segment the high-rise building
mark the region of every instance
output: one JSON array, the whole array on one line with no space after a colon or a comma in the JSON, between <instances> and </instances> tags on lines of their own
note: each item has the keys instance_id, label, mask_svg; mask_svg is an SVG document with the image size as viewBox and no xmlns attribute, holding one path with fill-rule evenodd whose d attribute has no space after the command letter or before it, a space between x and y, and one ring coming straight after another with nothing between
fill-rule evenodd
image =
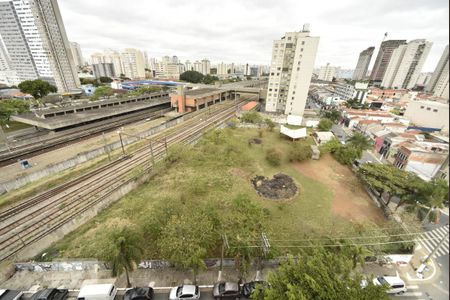
<instances>
[{"instance_id":1,"label":"high-rise building","mask_svg":"<svg viewBox=\"0 0 450 300\"><path fill-rule=\"evenodd\" d=\"M192 71L193 69L193 65L188 59L185 63L185 70L188 71Z\"/></svg>"},{"instance_id":2,"label":"high-rise building","mask_svg":"<svg viewBox=\"0 0 450 300\"><path fill-rule=\"evenodd\" d=\"M407 89L412 89L416 83L426 59L431 49L432 43L428 42L423 39L420 39L411 41L405 45L401 45L392 52L391 58L382 81L381 86L386 88Z\"/></svg>"},{"instance_id":3,"label":"high-rise building","mask_svg":"<svg viewBox=\"0 0 450 300\"><path fill-rule=\"evenodd\" d=\"M201 72L203 75L207 75L211 73L211 64L209 60L205 58L201 62Z\"/></svg>"},{"instance_id":4,"label":"high-rise building","mask_svg":"<svg viewBox=\"0 0 450 300\"><path fill-rule=\"evenodd\" d=\"M375 49L375 47L370 47L365 50L361 52L354 72L352 78L354 80L363 80L366 78L371 59Z\"/></svg>"},{"instance_id":5,"label":"high-rise building","mask_svg":"<svg viewBox=\"0 0 450 300\"><path fill-rule=\"evenodd\" d=\"M125 76L132 79L145 78L145 59L143 54L140 50L129 48L122 52L121 54L123 69Z\"/></svg>"},{"instance_id":6,"label":"high-rise building","mask_svg":"<svg viewBox=\"0 0 450 300\"><path fill-rule=\"evenodd\" d=\"M319 80L328 81L332 81L334 77L336 77L337 72L338 68L336 67L331 66L328 62L326 66L322 66L319 71L318 78Z\"/></svg>"},{"instance_id":7,"label":"high-rise building","mask_svg":"<svg viewBox=\"0 0 450 300\"><path fill-rule=\"evenodd\" d=\"M53 73L49 59L48 54L44 48L42 38L35 21L35 17L31 8L31 0L13 0L13 5L18 17L30 50L40 78L50 82L51 84L55 85L53 77Z\"/></svg>"},{"instance_id":8,"label":"high-rise building","mask_svg":"<svg viewBox=\"0 0 450 300\"><path fill-rule=\"evenodd\" d=\"M78 67L80 67L84 65L84 60L82 55L81 48L79 44L75 42L70 42L71 50L73 57L75 66Z\"/></svg>"},{"instance_id":9,"label":"high-rise building","mask_svg":"<svg viewBox=\"0 0 450 300\"><path fill-rule=\"evenodd\" d=\"M228 73L228 65L225 63L222 62L217 65L217 75L222 76L227 75Z\"/></svg>"},{"instance_id":10,"label":"high-rise building","mask_svg":"<svg viewBox=\"0 0 450 300\"><path fill-rule=\"evenodd\" d=\"M393 51L401 45L406 44L406 40L389 40L381 43L381 45L369 80L373 81L377 85L381 84L392 55Z\"/></svg>"},{"instance_id":11,"label":"high-rise building","mask_svg":"<svg viewBox=\"0 0 450 300\"><path fill-rule=\"evenodd\" d=\"M0 71L5 71L10 70L11 67L10 66L11 62L10 61L9 55L3 42L1 35L0 36Z\"/></svg>"},{"instance_id":12,"label":"high-rise building","mask_svg":"<svg viewBox=\"0 0 450 300\"><path fill-rule=\"evenodd\" d=\"M9 68L15 71L20 81L29 80L33 80L38 78L38 72L24 33L20 23L20 20L17 14L12 1L0 2L0 34L3 40L4 48L8 54L9 60Z\"/></svg>"},{"instance_id":13,"label":"high-rise building","mask_svg":"<svg viewBox=\"0 0 450 300\"><path fill-rule=\"evenodd\" d=\"M432 93L436 96L442 97L448 100L449 98L449 46L447 45L430 80L427 85L425 90Z\"/></svg>"},{"instance_id":14,"label":"high-rise building","mask_svg":"<svg viewBox=\"0 0 450 300\"><path fill-rule=\"evenodd\" d=\"M194 71L202 73L202 63L198 61L195 61L193 66L194 70Z\"/></svg>"},{"instance_id":15,"label":"high-rise building","mask_svg":"<svg viewBox=\"0 0 450 300\"><path fill-rule=\"evenodd\" d=\"M98 63L92 65L94 73L94 75L96 78L105 77L110 77L110 78L118 76L115 74L114 65L111 63Z\"/></svg>"},{"instance_id":16,"label":"high-rise building","mask_svg":"<svg viewBox=\"0 0 450 300\"><path fill-rule=\"evenodd\" d=\"M266 112L274 112L283 113L287 115L303 116L310 84L320 37L310 37L309 25L304 25L303 30L299 32L287 32L283 38L274 41L271 66L266 105Z\"/></svg>"},{"instance_id":17,"label":"high-rise building","mask_svg":"<svg viewBox=\"0 0 450 300\"><path fill-rule=\"evenodd\" d=\"M75 89L79 89L80 83L67 36L58 5L57 0L31 0L31 7L37 27L43 43L43 47L47 54L58 91L63 92L67 92Z\"/></svg>"}]
</instances>

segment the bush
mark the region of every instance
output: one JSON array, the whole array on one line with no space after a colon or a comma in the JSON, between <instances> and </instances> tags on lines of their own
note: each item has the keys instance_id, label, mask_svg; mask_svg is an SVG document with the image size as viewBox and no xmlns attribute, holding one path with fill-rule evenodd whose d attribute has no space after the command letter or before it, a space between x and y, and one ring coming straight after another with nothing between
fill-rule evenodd
<instances>
[{"instance_id":1,"label":"bush","mask_svg":"<svg viewBox=\"0 0 450 300\"><path fill-rule=\"evenodd\" d=\"M311 158L312 156L312 151L311 146L303 143L298 142L294 142L296 143L293 143L288 155L288 158L290 162L296 162L294 161L301 162Z\"/></svg>"},{"instance_id":2,"label":"bush","mask_svg":"<svg viewBox=\"0 0 450 300\"><path fill-rule=\"evenodd\" d=\"M270 165L275 167L280 165L281 163L281 158L282 154L279 150L272 148L273 149L269 149L266 153L266 159Z\"/></svg>"},{"instance_id":3,"label":"bush","mask_svg":"<svg viewBox=\"0 0 450 300\"><path fill-rule=\"evenodd\" d=\"M333 139L324 144L325 145L320 146L320 152L323 154L331 153L335 153L338 149L342 148L343 146L339 140L335 138L333 138Z\"/></svg>"},{"instance_id":4,"label":"bush","mask_svg":"<svg viewBox=\"0 0 450 300\"><path fill-rule=\"evenodd\" d=\"M326 118L322 118L319 123L318 128L320 131L330 131L332 127L334 124L332 120Z\"/></svg>"},{"instance_id":5,"label":"bush","mask_svg":"<svg viewBox=\"0 0 450 300\"><path fill-rule=\"evenodd\" d=\"M269 130L269 131L273 131L273 129L274 129L276 125L275 124L271 119L268 118L264 120L265 123Z\"/></svg>"},{"instance_id":6,"label":"bush","mask_svg":"<svg viewBox=\"0 0 450 300\"><path fill-rule=\"evenodd\" d=\"M259 113L255 112L245 112L247 113L243 113L241 117L241 120L243 123L247 123L258 124L262 122L262 119Z\"/></svg>"},{"instance_id":7,"label":"bush","mask_svg":"<svg viewBox=\"0 0 450 300\"><path fill-rule=\"evenodd\" d=\"M338 162L342 164L351 166L354 162L356 160L360 158L361 156L361 152L360 150L350 146L346 145L341 147L334 152L334 156Z\"/></svg>"}]
</instances>

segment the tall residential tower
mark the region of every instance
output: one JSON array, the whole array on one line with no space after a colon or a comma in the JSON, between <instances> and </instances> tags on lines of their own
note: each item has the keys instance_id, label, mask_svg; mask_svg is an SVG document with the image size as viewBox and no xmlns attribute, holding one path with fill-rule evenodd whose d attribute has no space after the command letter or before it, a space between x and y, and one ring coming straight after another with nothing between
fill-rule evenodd
<instances>
[{"instance_id":1,"label":"tall residential tower","mask_svg":"<svg viewBox=\"0 0 450 300\"><path fill-rule=\"evenodd\" d=\"M427 92L431 92L436 96L442 97L448 100L449 98L449 46L447 45L430 80L425 89Z\"/></svg>"},{"instance_id":2,"label":"tall residential tower","mask_svg":"<svg viewBox=\"0 0 450 300\"><path fill-rule=\"evenodd\" d=\"M381 43L381 45L369 80L373 81L375 85L380 85L383 80L385 74L393 52L396 49L401 45L406 44L406 40L389 40Z\"/></svg>"},{"instance_id":3,"label":"tall residential tower","mask_svg":"<svg viewBox=\"0 0 450 300\"><path fill-rule=\"evenodd\" d=\"M354 72L352 78L354 80L364 80L366 77L371 59L375 49L375 47L370 47L365 50L361 52Z\"/></svg>"},{"instance_id":4,"label":"tall residential tower","mask_svg":"<svg viewBox=\"0 0 450 300\"><path fill-rule=\"evenodd\" d=\"M310 36L309 25L304 25L303 30L299 32L288 32L279 40L274 40L272 59L268 89L268 94L265 108L267 112L273 112L282 113L288 115L303 116L317 52L320 38Z\"/></svg>"}]
</instances>

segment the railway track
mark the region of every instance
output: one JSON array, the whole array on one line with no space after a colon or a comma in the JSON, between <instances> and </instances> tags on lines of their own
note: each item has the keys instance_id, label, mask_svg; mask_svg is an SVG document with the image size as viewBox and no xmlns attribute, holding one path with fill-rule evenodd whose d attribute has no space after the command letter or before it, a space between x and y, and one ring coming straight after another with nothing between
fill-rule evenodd
<instances>
[{"instance_id":1,"label":"railway track","mask_svg":"<svg viewBox=\"0 0 450 300\"><path fill-rule=\"evenodd\" d=\"M161 117L162 113L168 109L166 108L159 108L138 113L128 116L121 116L119 120L103 121L107 124L91 124L72 130L65 135L57 137L42 139L22 146L12 147L11 152L7 151L0 151L0 167L16 163L18 159L29 158L41 154L90 138L97 136L103 133L112 131L122 126L140 121L146 119L150 119L152 120Z\"/></svg>"},{"instance_id":2,"label":"railway track","mask_svg":"<svg viewBox=\"0 0 450 300\"><path fill-rule=\"evenodd\" d=\"M149 146L145 146L136 150L128 156L92 171L53 189L23 202L0 213L0 261L9 258L28 246L54 232L88 210L93 208L113 193L134 179L133 173L139 166L141 172L150 172L153 168ZM234 105L230 107L221 108L210 115L208 119L201 121L193 120L183 123L182 127L165 135L166 144L170 145L177 143L191 144L200 138L205 130L222 123L234 115L235 109ZM164 143L158 143L153 148L153 156L156 161L161 160L164 156L166 149ZM240 105L246 100L241 100L236 105Z\"/></svg>"}]
</instances>

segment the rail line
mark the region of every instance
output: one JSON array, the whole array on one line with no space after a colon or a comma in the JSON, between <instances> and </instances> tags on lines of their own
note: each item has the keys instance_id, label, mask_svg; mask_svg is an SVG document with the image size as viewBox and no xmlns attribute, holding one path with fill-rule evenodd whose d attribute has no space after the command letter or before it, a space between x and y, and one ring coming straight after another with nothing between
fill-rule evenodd
<instances>
[{"instance_id":1,"label":"rail line","mask_svg":"<svg viewBox=\"0 0 450 300\"><path fill-rule=\"evenodd\" d=\"M11 152L7 151L0 151L0 167L8 165L17 162L17 159L28 158L78 142L85 139L97 136L105 132L109 132L119 127L140 121L148 118L152 120L161 117L162 113L168 108L156 108L133 114L126 116L120 116L118 120L113 120L115 119L100 121L108 123L104 124L89 124L76 129L71 129L66 135L58 137L42 139L42 135L39 141L32 142L22 146L12 147Z\"/></svg>"},{"instance_id":2,"label":"rail line","mask_svg":"<svg viewBox=\"0 0 450 300\"><path fill-rule=\"evenodd\" d=\"M40 195L25 201L0 213L0 218L2 225L0 229L0 261L9 258L31 244L41 239L65 225L79 215L94 207L126 184L135 179L132 175L138 166L142 166L140 172L151 172L153 168L151 156L148 145L136 150L128 156L92 171ZM235 111L235 105L242 105L246 100L241 100L230 107L220 108L212 113L207 120L189 120L176 130L165 135L167 144L183 143L187 144L195 142L207 129L222 123L234 115ZM166 146L158 142L153 149L154 160L161 160L164 156ZM26 214L22 218L18 218L18 214ZM80 184L83 188L79 188Z\"/></svg>"}]
</instances>

